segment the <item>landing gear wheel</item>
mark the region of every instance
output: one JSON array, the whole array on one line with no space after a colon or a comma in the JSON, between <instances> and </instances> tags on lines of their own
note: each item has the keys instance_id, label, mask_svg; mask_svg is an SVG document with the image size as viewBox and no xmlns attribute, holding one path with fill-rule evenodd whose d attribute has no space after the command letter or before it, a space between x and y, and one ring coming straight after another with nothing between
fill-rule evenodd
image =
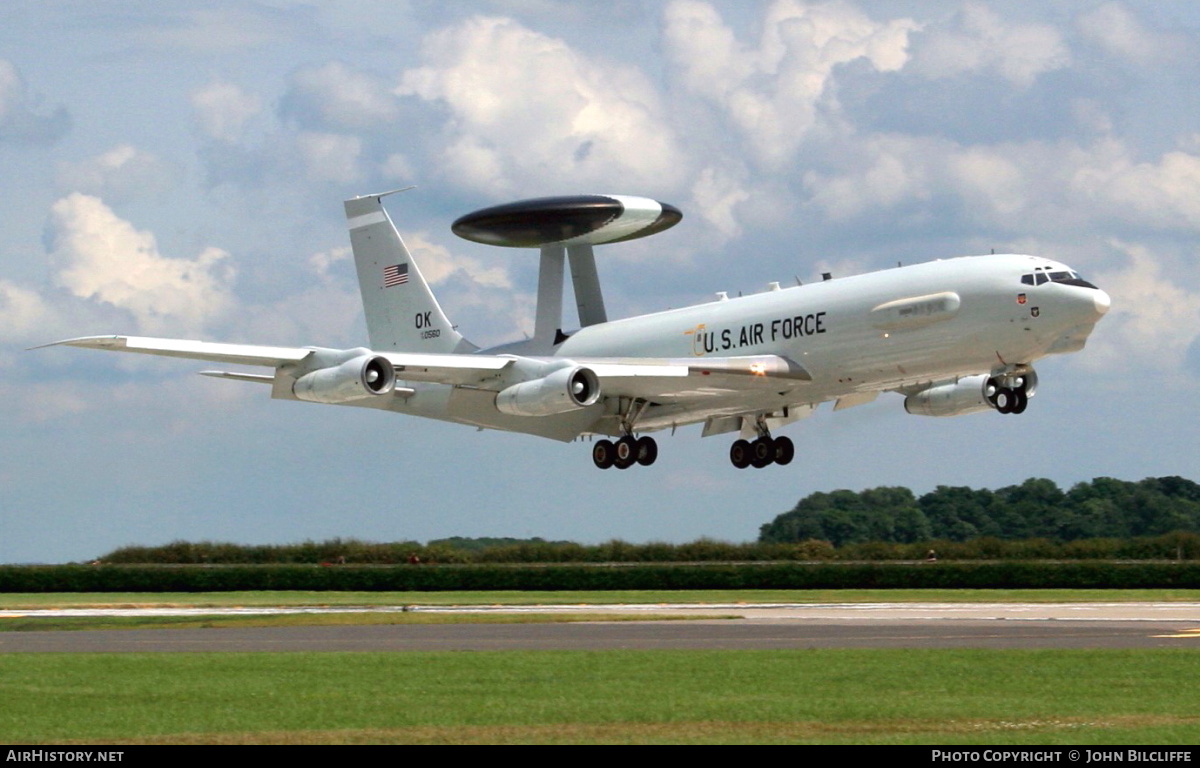
<instances>
[{"instance_id":1,"label":"landing gear wheel","mask_svg":"<svg viewBox=\"0 0 1200 768\"><path fill-rule=\"evenodd\" d=\"M1012 414L1016 399L1015 393L1012 389L1005 387L997 388L993 401L997 411L1002 414Z\"/></svg>"},{"instance_id":2,"label":"landing gear wheel","mask_svg":"<svg viewBox=\"0 0 1200 768\"><path fill-rule=\"evenodd\" d=\"M733 443L730 449L730 461L737 469L744 469L750 465L752 455L751 444L742 438Z\"/></svg>"},{"instance_id":3,"label":"landing gear wheel","mask_svg":"<svg viewBox=\"0 0 1200 768\"><path fill-rule=\"evenodd\" d=\"M1014 401L1010 413L1017 414L1023 413L1025 411L1028 404L1028 396L1023 390L1019 389L1014 391Z\"/></svg>"},{"instance_id":4,"label":"landing gear wheel","mask_svg":"<svg viewBox=\"0 0 1200 768\"><path fill-rule=\"evenodd\" d=\"M653 464L657 458L658 452L656 441L652 438L648 436L644 436L636 440L635 448L636 462L644 466L649 466Z\"/></svg>"},{"instance_id":5,"label":"landing gear wheel","mask_svg":"<svg viewBox=\"0 0 1200 768\"><path fill-rule=\"evenodd\" d=\"M615 445L615 466L619 469L626 469L633 465L637 460L636 440L630 436L626 436L619 439Z\"/></svg>"},{"instance_id":6,"label":"landing gear wheel","mask_svg":"<svg viewBox=\"0 0 1200 768\"><path fill-rule=\"evenodd\" d=\"M601 469L607 469L614 465L615 459L615 447L611 440L601 439L594 444L592 450L592 456L594 464Z\"/></svg>"},{"instance_id":7,"label":"landing gear wheel","mask_svg":"<svg viewBox=\"0 0 1200 768\"><path fill-rule=\"evenodd\" d=\"M751 464L756 468L763 468L772 463L775 455L773 438L764 437L756 440L751 444L751 454L752 452Z\"/></svg>"},{"instance_id":8,"label":"landing gear wheel","mask_svg":"<svg viewBox=\"0 0 1200 768\"><path fill-rule=\"evenodd\" d=\"M795 455L795 448L792 440L787 437L774 438L774 462L779 465L787 465L792 461Z\"/></svg>"}]
</instances>

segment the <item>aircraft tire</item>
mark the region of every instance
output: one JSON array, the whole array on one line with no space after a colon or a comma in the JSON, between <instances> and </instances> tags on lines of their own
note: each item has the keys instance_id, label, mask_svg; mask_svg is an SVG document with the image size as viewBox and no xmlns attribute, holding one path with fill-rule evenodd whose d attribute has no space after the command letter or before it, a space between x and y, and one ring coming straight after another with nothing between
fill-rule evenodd
<instances>
[{"instance_id":1,"label":"aircraft tire","mask_svg":"<svg viewBox=\"0 0 1200 768\"><path fill-rule=\"evenodd\" d=\"M787 437L781 437L774 440L774 462L779 465L787 465L792 461L795 455L795 447L793 441Z\"/></svg>"},{"instance_id":2,"label":"aircraft tire","mask_svg":"<svg viewBox=\"0 0 1200 768\"><path fill-rule=\"evenodd\" d=\"M611 440L601 439L594 444L592 448L592 456L595 466L601 469L607 469L613 466L615 459L615 447Z\"/></svg>"},{"instance_id":3,"label":"aircraft tire","mask_svg":"<svg viewBox=\"0 0 1200 768\"><path fill-rule=\"evenodd\" d=\"M1008 414L1013 412L1014 399L1014 391L1006 387L997 388L994 403L997 411L1002 414Z\"/></svg>"},{"instance_id":4,"label":"aircraft tire","mask_svg":"<svg viewBox=\"0 0 1200 768\"><path fill-rule=\"evenodd\" d=\"M743 439L739 439L733 443L730 449L730 460L734 467L740 469L744 469L750 465L751 457L751 446L749 442Z\"/></svg>"},{"instance_id":5,"label":"aircraft tire","mask_svg":"<svg viewBox=\"0 0 1200 768\"><path fill-rule=\"evenodd\" d=\"M619 439L615 444L615 459L614 464L619 469L627 469L637 462L637 455L636 440L630 436L626 436Z\"/></svg>"},{"instance_id":6,"label":"aircraft tire","mask_svg":"<svg viewBox=\"0 0 1200 768\"><path fill-rule=\"evenodd\" d=\"M652 437L644 436L636 440L635 450L636 462L643 466L650 466L656 461L658 453L658 449L656 441Z\"/></svg>"},{"instance_id":7,"label":"aircraft tire","mask_svg":"<svg viewBox=\"0 0 1200 768\"><path fill-rule=\"evenodd\" d=\"M751 443L751 452L752 456L751 463L755 468L763 468L774 462L775 457L774 442L772 438L760 438Z\"/></svg>"},{"instance_id":8,"label":"aircraft tire","mask_svg":"<svg viewBox=\"0 0 1200 768\"><path fill-rule=\"evenodd\" d=\"M1014 401L1010 413L1017 414L1023 413L1025 411L1028 404L1028 396L1022 389L1014 390Z\"/></svg>"}]
</instances>

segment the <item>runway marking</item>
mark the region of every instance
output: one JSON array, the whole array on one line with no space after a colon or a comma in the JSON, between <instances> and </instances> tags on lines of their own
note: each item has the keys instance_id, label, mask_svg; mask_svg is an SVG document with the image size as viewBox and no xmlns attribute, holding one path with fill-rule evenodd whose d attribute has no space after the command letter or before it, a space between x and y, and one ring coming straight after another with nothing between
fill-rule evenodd
<instances>
[{"instance_id":1,"label":"runway marking","mask_svg":"<svg viewBox=\"0 0 1200 768\"><path fill-rule=\"evenodd\" d=\"M1181 634L1154 635L1153 638L1167 638L1190 639L1200 639L1200 628L1189 628L1187 629L1180 630Z\"/></svg>"}]
</instances>

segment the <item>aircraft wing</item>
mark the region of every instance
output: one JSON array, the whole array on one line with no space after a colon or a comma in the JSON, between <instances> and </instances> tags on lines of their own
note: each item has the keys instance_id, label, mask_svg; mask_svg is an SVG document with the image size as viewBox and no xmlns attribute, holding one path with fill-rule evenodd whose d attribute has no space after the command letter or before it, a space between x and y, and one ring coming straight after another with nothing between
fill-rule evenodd
<instances>
[{"instance_id":1,"label":"aircraft wing","mask_svg":"<svg viewBox=\"0 0 1200 768\"><path fill-rule=\"evenodd\" d=\"M208 342L192 340L112 335L74 338L34 347L68 346L145 354L241 365L279 367L300 362L323 349L312 347L286 347ZM503 369L512 359L493 356L442 354L388 354L383 355L408 379L452 384L474 381L481 375Z\"/></svg>"},{"instance_id":2,"label":"aircraft wing","mask_svg":"<svg viewBox=\"0 0 1200 768\"><path fill-rule=\"evenodd\" d=\"M268 366L276 367L302 360L313 351L308 349L253 345L218 343L189 340L110 335L74 338L41 345L35 349L61 345L104 350L129 352L233 364Z\"/></svg>"},{"instance_id":3,"label":"aircraft wing","mask_svg":"<svg viewBox=\"0 0 1200 768\"><path fill-rule=\"evenodd\" d=\"M381 353L394 366L398 379L483 388L504 369L523 360L541 364L577 364L591 369L600 380L603 395L635 397L664 402L676 402L730 394L748 389L792 389L812 379L808 371L788 358L774 355L705 358L526 358L510 355L397 353ZM221 363L278 368L298 363L323 349L311 347L288 347L219 343L192 340L113 335L73 338L41 346L45 347L61 345L190 359ZM238 379L245 376L210 371L204 373Z\"/></svg>"}]
</instances>

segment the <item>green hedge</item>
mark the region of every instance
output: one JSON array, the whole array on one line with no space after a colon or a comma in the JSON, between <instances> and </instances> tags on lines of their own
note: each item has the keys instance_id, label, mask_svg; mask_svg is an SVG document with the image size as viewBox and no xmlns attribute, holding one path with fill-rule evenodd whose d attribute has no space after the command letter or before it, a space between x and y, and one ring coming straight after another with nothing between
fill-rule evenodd
<instances>
[{"instance_id":1,"label":"green hedge","mask_svg":"<svg viewBox=\"0 0 1200 768\"><path fill-rule=\"evenodd\" d=\"M1163 562L1066 562L1010 561L1003 562L875 563L791 563L591 565L559 565L321 566L301 565L233 566L128 566L122 565L0 566L0 592L209 592L258 590L367 591L474 591L783 589L1046 588L1130 589L1135 588L1200 588L1200 564Z\"/></svg>"}]
</instances>

